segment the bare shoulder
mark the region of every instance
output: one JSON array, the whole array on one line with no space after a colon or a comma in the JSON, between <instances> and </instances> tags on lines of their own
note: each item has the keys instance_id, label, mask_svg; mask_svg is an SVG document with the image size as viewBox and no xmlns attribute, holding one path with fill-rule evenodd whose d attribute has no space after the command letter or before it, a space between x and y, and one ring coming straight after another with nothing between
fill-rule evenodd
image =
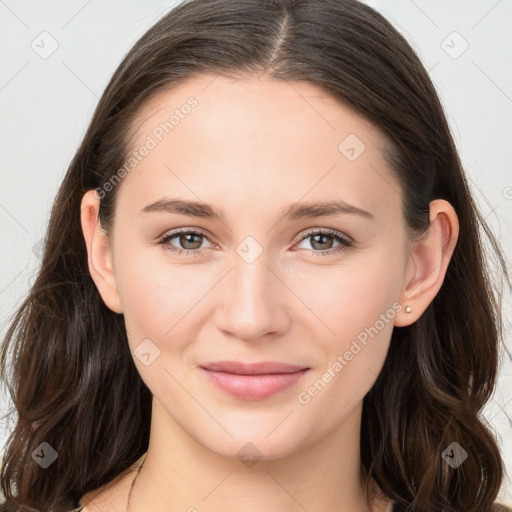
<instances>
[{"instance_id":1,"label":"bare shoulder","mask_svg":"<svg viewBox=\"0 0 512 512\"><path fill-rule=\"evenodd\" d=\"M492 512L512 512L512 507L500 502L496 501L493 505L492 509Z\"/></svg>"},{"instance_id":2,"label":"bare shoulder","mask_svg":"<svg viewBox=\"0 0 512 512\"><path fill-rule=\"evenodd\" d=\"M82 507L78 512L123 512L125 511L130 485L135 473L133 470L128 470L117 477L105 485L87 493L81 498L80 503Z\"/></svg>"},{"instance_id":3,"label":"bare shoulder","mask_svg":"<svg viewBox=\"0 0 512 512\"><path fill-rule=\"evenodd\" d=\"M105 485L87 493L79 500L79 504L82 508L71 512L125 512L130 488L138 469L144 461L147 454L145 451L131 466Z\"/></svg>"}]
</instances>

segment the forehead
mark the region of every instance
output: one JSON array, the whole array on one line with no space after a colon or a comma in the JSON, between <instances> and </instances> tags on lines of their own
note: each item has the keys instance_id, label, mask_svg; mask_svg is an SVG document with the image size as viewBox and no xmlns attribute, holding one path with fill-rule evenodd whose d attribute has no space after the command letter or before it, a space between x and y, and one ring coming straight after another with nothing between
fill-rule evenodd
<instances>
[{"instance_id":1,"label":"forehead","mask_svg":"<svg viewBox=\"0 0 512 512\"><path fill-rule=\"evenodd\" d=\"M135 151L151 141L151 151L137 163L136 172L131 172L128 179L147 202L164 189L174 196L206 199L210 194L212 203L218 203L218 198L237 197L242 204L250 195L266 199L269 204L286 192L285 202L296 201L307 195L310 201L329 194L334 198L340 196L364 208L374 201L399 193L399 186L394 182L383 156L383 150L388 144L387 139L375 125L313 84L306 82L279 81L254 77L235 79L212 75L198 75L167 91L160 92L142 106L133 124L130 151Z\"/></svg>"},{"instance_id":2,"label":"forehead","mask_svg":"<svg viewBox=\"0 0 512 512\"><path fill-rule=\"evenodd\" d=\"M169 121L174 112L173 129L188 116L201 118L201 123L211 135L230 126L236 130L240 125L246 130L264 127L267 132L285 127L289 130L280 133L283 138L289 134L296 137L301 133L311 135L313 131L330 132L335 143L347 128L367 138L371 137L371 143L383 146L388 142L382 132L370 121L360 116L357 112L316 85L306 81L286 81L247 75L242 78L233 78L220 75L200 74L191 77L167 90L157 93L140 108L132 124L132 145L138 142L158 127L160 122ZM186 105L194 102L198 105L191 109Z\"/></svg>"}]
</instances>

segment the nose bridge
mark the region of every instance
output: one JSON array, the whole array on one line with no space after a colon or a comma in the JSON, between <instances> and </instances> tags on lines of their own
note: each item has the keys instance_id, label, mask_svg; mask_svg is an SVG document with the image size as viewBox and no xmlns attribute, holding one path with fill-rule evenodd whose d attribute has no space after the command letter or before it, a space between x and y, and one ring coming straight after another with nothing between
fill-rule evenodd
<instances>
[{"instance_id":1,"label":"nose bridge","mask_svg":"<svg viewBox=\"0 0 512 512\"><path fill-rule=\"evenodd\" d=\"M267 255L264 251L254 258L254 245L251 249L249 240L249 250L243 251L248 248L241 243L233 259L233 267L226 280L221 293L221 314L218 323L219 328L237 337L248 341L257 339L269 333L273 333L283 330L287 324L286 309L283 303L287 295L281 290L283 286L270 269ZM252 254L252 258L248 258L246 254ZM240 256L240 246L242 250Z\"/></svg>"}]
</instances>

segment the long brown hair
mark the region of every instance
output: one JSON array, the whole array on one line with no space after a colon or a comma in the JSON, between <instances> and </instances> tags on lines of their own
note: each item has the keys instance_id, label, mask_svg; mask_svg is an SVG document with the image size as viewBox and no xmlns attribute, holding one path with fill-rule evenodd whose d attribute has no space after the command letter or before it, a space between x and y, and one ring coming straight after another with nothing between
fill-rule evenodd
<instances>
[{"instance_id":1,"label":"long brown hair","mask_svg":"<svg viewBox=\"0 0 512 512\"><path fill-rule=\"evenodd\" d=\"M86 248L80 226L80 201L87 190L101 188L123 165L129 149L130 127L138 110L152 96L204 71L232 77L263 74L276 80L309 81L372 121L387 135L393 149L385 155L403 189L403 213L413 236L423 233L429 225L429 201L442 197L454 206L460 223L459 239L441 289L422 316L410 327L394 328L386 362L371 391L364 397L361 439L362 471L367 482L373 477L385 494L410 511L488 512L502 482L503 464L497 444L480 412L495 387L502 328L499 292L490 272L491 257L510 286L510 279L500 246L479 211L470 192L440 101L426 70L406 40L382 15L356 0L190 0L178 5L144 34L122 61L101 97L87 131L71 163L53 205L39 275L7 331L0 358L1 378L7 383L18 417L3 458L1 488L6 500L0 510L37 510L68 511L76 499L114 479L148 449L152 395L139 376L130 353L123 316L106 308L88 271ZM111 228L118 186L101 198L100 219L105 231ZM459 468L452 469L442 458L443 451L455 441L470 455ZM44 470L35 460L43 442L56 452L57 460Z\"/></svg>"}]
</instances>

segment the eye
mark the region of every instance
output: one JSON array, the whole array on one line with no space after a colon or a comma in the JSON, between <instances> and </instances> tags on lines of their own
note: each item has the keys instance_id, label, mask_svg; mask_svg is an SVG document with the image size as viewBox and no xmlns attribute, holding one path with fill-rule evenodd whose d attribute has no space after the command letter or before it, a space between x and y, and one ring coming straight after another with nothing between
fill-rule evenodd
<instances>
[{"instance_id":1,"label":"eye","mask_svg":"<svg viewBox=\"0 0 512 512\"><path fill-rule=\"evenodd\" d=\"M330 229L320 229L316 230L312 230L306 233L301 239L300 244L306 240L311 239L310 244L313 249L312 255L317 256L321 255L323 256L327 256L341 252L354 245L352 241L338 232ZM333 241L339 244L333 246Z\"/></svg>"},{"instance_id":2,"label":"eye","mask_svg":"<svg viewBox=\"0 0 512 512\"><path fill-rule=\"evenodd\" d=\"M326 256L342 252L353 245L352 241L337 231L328 229L312 230L303 235L299 243L301 243L309 239L312 249L310 253L315 256L321 255ZM157 243L164 246L165 249L177 254L189 256L201 255L201 246L204 240L209 240L204 233L196 230L179 229L164 235ZM171 242L176 239L179 248ZM339 245L332 245L336 243Z\"/></svg>"},{"instance_id":3,"label":"eye","mask_svg":"<svg viewBox=\"0 0 512 512\"><path fill-rule=\"evenodd\" d=\"M193 230L180 229L167 234L160 238L158 244L163 245L168 250L175 253L190 256L198 255L201 253L200 248L203 241L208 239L203 233ZM177 243L181 245L181 247L177 247L170 242L175 239L177 239Z\"/></svg>"}]
</instances>

